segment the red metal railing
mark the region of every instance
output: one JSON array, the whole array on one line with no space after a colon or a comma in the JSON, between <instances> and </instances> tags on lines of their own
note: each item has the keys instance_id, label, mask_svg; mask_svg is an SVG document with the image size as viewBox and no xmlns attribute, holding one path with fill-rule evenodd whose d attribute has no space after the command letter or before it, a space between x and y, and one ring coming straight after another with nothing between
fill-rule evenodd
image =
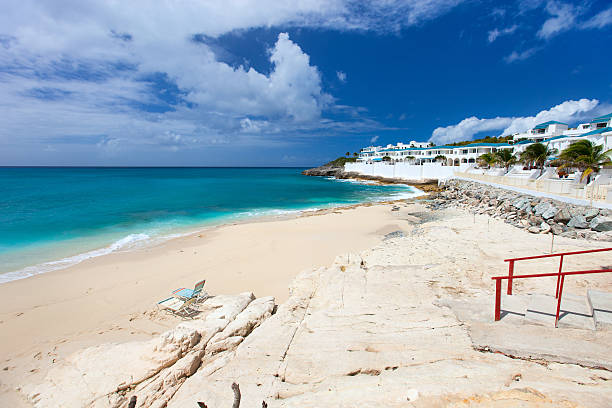
<instances>
[{"instance_id":1,"label":"red metal railing","mask_svg":"<svg viewBox=\"0 0 612 408\"><path fill-rule=\"evenodd\" d=\"M562 272L564 256L608 251L612 251L612 248L569 252L518 258L506 259L505 262L509 262L509 271L508 276L503 276L491 277L496 283L495 321L500 320L501 306L501 281L507 278L508 282L507 294L512 296L512 285L514 279L524 278L545 277L557 276L557 282L555 296L557 303L555 326L556 328L558 322L563 288L564 280L567 275L587 274L612 272L612 269L590 270L582 271ZM557 273L532 274L528 275L514 275L514 264L516 261L537 259L551 257L560 257L559 268Z\"/></svg>"}]
</instances>

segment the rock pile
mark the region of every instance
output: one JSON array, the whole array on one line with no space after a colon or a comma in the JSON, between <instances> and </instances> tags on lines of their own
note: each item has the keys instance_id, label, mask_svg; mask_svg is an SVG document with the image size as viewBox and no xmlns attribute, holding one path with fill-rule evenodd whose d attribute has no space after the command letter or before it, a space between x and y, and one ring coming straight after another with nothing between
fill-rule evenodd
<instances>
[{"instance_id":1,"label":"rock pile","mask_svg":"<svg viewBox=\"0 0 612 408\"><path fill-rule=\"evenodd\" d=\"M547 198L537 197L473 182L457 180L448 180L442 191L434 195L429 207L434 209L452 206L470 209L477 214L486 214L533 233L545 234L550 233L570 238L584 238L605 241L612 241L612 212L608 210L571 204Z\"/></svg>"}]
</instances>

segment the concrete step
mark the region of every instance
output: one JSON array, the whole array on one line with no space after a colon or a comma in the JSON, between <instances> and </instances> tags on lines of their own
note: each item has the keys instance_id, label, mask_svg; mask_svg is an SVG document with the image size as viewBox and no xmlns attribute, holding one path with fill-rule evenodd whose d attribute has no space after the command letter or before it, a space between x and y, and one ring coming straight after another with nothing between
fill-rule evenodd
<instances>
[{"instance_id":1,"label":"concrete step","mask_svg":"<svg viewBox=\"0 0 612 408\"><path fill-rule=\"evenodd\" d=\"M558 327L563 327L595 330L595 322L593 318L592 310L585 297L564 293L562 297ZM528 323L554 327L556 314L557 300L554 296L544 295L533 295L530 299L529 303L526 309L524 321Z\"/></svg>"},{"instance_id":2,"label":"concrete step","mask_svg":"<svg viewBox=\"0 0 612 408\"><path fill-rule=\"evenodd\" d=\"M595 325L598 330L603 329L608 329L612 328L612 293L593 290L587 290L587 296L588 302L593 314Z\"/></svg>"},{"instance_id":3,"label":"concrete step","mask_svg":"<svg viewBox=\"0 0 612 408\"><path fill-rule=\"evenodd\" d=\"M530 302L531 295L510 295L502 294L500 320L507 323L523 324L524 322L525 312Z\"/></svg>"}]
</instances>

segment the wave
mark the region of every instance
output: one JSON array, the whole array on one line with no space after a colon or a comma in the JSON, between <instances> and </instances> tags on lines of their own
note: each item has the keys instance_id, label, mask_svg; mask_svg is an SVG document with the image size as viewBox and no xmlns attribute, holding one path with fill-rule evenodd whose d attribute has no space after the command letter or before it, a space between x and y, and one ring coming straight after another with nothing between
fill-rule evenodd
<instances>
[{"instance_id":1,"label":"wave","mask_svg":"<svg viewBox=\"0 0 612 408\"><path fill-rule=\"evenodd\" d=\"M190 228L191 230L178 233L159 235L154 232L146 233L132 233L104 247L54 261L45 262L14 271L0 274L0 284L66 268L76 265L86 260L118 252L134 250L152 246L176 238L196 233L203 230ZM229 221L263 217L279 217L349 205L359 204L356 202L330 202L322 205L297 209L255 209L239 212L216 220L216 224L222 224ZM361 201L362 202L375 202L413 198L425 193L411 186L399 184L395 186L405 187L404 191L385 192ZM370 182L356 180L338 179L331 177L334 181L355 184L370 184Z\"/></svg>"},{"instance_id":2,"label":"wave","mask_svg":"<svg viewBox=\"0 0 612 408\"><path fill-rule=\"evenodd\" d=\"M89 259L105 255L119 251L131 250L143 247L152 239L149 235L142 233L131 234L116 241L108 246L76 255L55 261L51 261L27 267L16 271L0 274L0 284L12 281L26 278L40 274L70 267Z\"/></svg>"}]
</instances>

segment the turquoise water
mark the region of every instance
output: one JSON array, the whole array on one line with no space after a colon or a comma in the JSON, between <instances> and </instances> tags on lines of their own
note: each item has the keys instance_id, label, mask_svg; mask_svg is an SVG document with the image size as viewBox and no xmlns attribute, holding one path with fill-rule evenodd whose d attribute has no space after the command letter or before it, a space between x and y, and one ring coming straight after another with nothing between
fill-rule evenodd
<instances>
[{"instance_id":1,"label":"turquoise water","mask_svg":"<svg viewBox=\"0 0 612 408\"><path fill-rule=\"evenodd\" d=\"M139 248L200 227L214 225L255 216L282 214L293 211L413 196L415 190L406 186L380 186L316 177L301 176L301 169L291 168L0 168L0 283L70 266L85 259L116 251Z\"/></svg>"}]
</instances>

